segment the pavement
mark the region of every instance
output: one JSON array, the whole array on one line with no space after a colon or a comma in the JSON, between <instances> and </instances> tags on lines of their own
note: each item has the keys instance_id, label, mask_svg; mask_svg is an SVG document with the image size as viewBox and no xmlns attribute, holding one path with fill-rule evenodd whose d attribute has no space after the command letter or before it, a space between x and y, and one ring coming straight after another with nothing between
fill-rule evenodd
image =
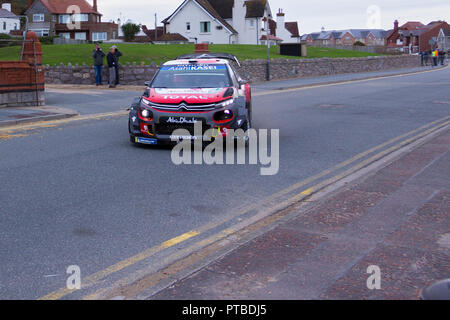
<instances>
[{"instance_id":1,"label":"pavement","mask_svg":"<svg viewBox=\"0 0 450 320\"><path fill-rule=\"evenodd\" d=\"M313 77L306 77L300 78L266 82L257 83L252 85L252 88L257 91L262 90L283 90L308 86L330 84L349 81L355 81L381 77L386 77L404 74L412 74L442 68L443 66L434 67L426 66L421 67L411 68L394 69L372 72L339 74L327 76Z\"/></svg>"},{"instance_id":2,"label":"pavement","mask_svg":"<svg viewBox=\"0 0 450 320\"><path fill-rule=\"evenodd\" d=\"M310 299L418 299L421 289L432 284L438 280L450 278L450 129L367 177L363 178L353 185L342 188L330 197L322 200L305 212L298 212L297 217L286 221L228 254L187 278L150 298L163 300L240 299L247 300L270 299L279 300ZM368 266L378 266L381 272L381 288L372 290L367 288Z\"/></svg>"},{"instance_id":3,"label":"pavement","mask_svg":"<svg viewBox=\"0 0 450 320\"><path fill-rule=\"evenodd\" d=\"M57 120L73 117L78 115L79 113L73 109L57 107L53 106L43 106L39 107L10 108L0 108L0 127L5 127L14 126L22 124L29 123L44 121Z\"/></svg>"},{"instance_id":4,"label":"pavement","mask_svg":"<svg viewBox=\"0 0 450 320\"><path fill-rule=\"evenodd\" d=\"M429 72L334 84L280 90L260 90L253 95L254 125L255 129L280 129L280 170L276 176L260 176L261 165L175 165L171 160L171 150L166 148L136 148L129 141L126 108L139 91L117 90L47 89L48 104L77 111L81 115L65 119L17 125L0 129L0 261L0 299L76 299L125 297L145 299L189 276L227 254L251 241L240 234L260 221L264 222L264 228L254 231L260 236L274 225L274 219L289 213L285 208L295 211L295 204L310 204L320 186L333 185L355 170L360 170L395 153L398 148L404 147L447 126L450 119L450 68ZM80 266L82 277L82 289L73 291L66 288L68 266ZM414 190L414 198L423 199L424 195ZM434 258L425 264L434 268ZM438 235L447 233L436 228ZM437 270L435 278L443 276ZM204 255L207 247L210 255Z\"/></svg>"}]
</instances>

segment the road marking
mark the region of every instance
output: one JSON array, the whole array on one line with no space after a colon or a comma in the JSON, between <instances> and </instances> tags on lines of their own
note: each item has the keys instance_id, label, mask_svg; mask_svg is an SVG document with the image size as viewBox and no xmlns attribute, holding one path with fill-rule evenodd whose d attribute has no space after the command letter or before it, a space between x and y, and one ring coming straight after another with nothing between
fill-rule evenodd
<instances>
[{"instance_id":1,"label":"road marking","mask_svg":"<svg viewBox=\"0 0 450 320\"><path fill-rule=\"evenodd\" d=\"M38 122L34 123L24 124L7 127L0 128L0 133L4 132L7 133L11 133L19 131L28 131L37 129L42 128L46 128L55 127L59 125L80 121L97 120L112 117L116 117L128 115L128 111L118 111L116 112L112 112L104 113L89 115L81 115L70 118L63 119Z\"/></svg>"},{"instance_id":2,"label":"road marking","mask_svg":"<svg viewBox=\"0 0 450 320\"><path fill-rule=\"evenodd\" d=\"M187 240L200 234L199 232L195 231L191 231L177 237L171 239L159 245L142 252L128 259L119 262L105 269L98 272L87 277L82 279L82 284L84 288L91 286L98 281L102 279L111 274L121 270L129 266L137 263L153 255L158 252L171 247ZM56 300L75 292L77 290L73 290L65 288L62 288L44 296L37 300Z\"/></svg>"},{"instance_id":3,"label":"road marking","mask_svg":"<svg viewBox=\"0 0 450 320\"><path fill-rule=\"evenodd\" d=\"M392 139L380 145L370 149L354 157L316 175L291 186L277 193L265 198L234 213L218 221L211 222L185 234L174 238L154 247L148 249L130 258L121 261L84 279L83 280L83 289L92 286L98 281L113 273L135 264L169 247L186 241L205 232L213 229L240 216L244 215L259 207L265 208L251 218L260 217L260 212L267 212L266 204L280 197L298 189L338 170L344 168L348 165L378 150L436 124L438 125L418 134L418 135L403 141L384 151L379 153L351 168L344 172L344 177L354 170L358 170L363 167L407 144L441 128L449 124L450 115L441 119L432 122L398 137ZM270 207L270 211L281 209L292 201L300 201L305 197L317 191L319 184L300 193L282 202L278 202L277 205ZM73 290L61 289L40 298L40 300L54 300L59 299L69 294L73 293ZM235 232L235 228L228 228L223 234L229 235ZM341 180L343 174L335 176ZM242 222L236 225L242 225Z\"/></svg>"},{"instance_id":4,"label":"road marking","mask_svg":"<svg viewBox=\"0 0 450 320\"><path fill-rule=\"evenodd\" d=\"M308 85L300 87L280 90L270 90L263 92L258 92L252 93L252 96L256 96L256 97L260 96L280 94L305 90L310 89L327 87L334 86L350 84L368 82L378 80L393 78L403 77L420 74L434 72L442 71L450 67L450 65L438 69L421 71L410 73L394 75L368 78L356 80L351 80L339 82L330 83L322 84L318 84Z\"/></svg>"},{"instance_id":5,"label":"road marking","mask_svg":"<svg viewBox=\"0 0 450 320\"><path fill-rule=\"evenodd\" d=\"M300 193L303 195L309 196L310 195L314 192L314 189L312 188L310 188Z\"/></svg>"},{"instance_id":6,"label":"road marking","mask_svg":"<svg viewBox=\"0 0 450 320\"><path fill-rule=\"evenodd\" d=\"M290 206L303 200L313 193L324 189L376 161L408 144L449 125L450 120L404 141L350 168L344 172L331 178L317 184L311 188L303 191L296 195L278 204L274 207L265 209L256 215L238 224L211 236L177 252L164 259L169 262L171 261L175 267L171 265L166 266L163 270L150 274L142 278L147 269L140 270L127 277L116 282L108 289L101 289L90 295L83 297L84 300L90 300L94 299L105 298L104 294L117 295L116 288L120 288L120 294L126 296L126 298L132 298L143 291L157 284L163 280L170 278L174 279L175 271L178 272L191 266L220 249L220 245L216 245L214 250L208 250L206 246L211 245L225 239L231 234L235 234L254 224L260 224L260 226L252 228L254 232L270 225L280 220L288 214L281 212ZM134 279L142 279L130 285L130 289L123 288ZM210 253L199 253L195 250L205 250ZM196 255L197 258L190 257L189 254ZM145 281L145 286L140 283ZM276 213L271 216L272 211Z\"/></svg>"},{"instance_id":7,"label":"road marking","mask_svg":"<svg viewBox=\"0 0 450 320\"><path fill-rule=\"evenodd\" d=\"M162 246L164 248L168 248L185 241L200 234L199 232L195 231L191 231L189 232L184 234L180 236L174 238L163 243Z\"/></svg>"}]
</instances>

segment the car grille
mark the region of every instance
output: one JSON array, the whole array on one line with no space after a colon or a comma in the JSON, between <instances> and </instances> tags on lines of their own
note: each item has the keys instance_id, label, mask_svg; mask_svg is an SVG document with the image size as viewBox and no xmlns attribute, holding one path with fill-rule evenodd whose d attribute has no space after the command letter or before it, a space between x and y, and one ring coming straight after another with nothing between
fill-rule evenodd
<instances>
[{"instance_id":1,"label":"car grille","mask_svg":"<svg viewBox=\"0 0 450 320\"><path fill-rule=\"evenodd\" d=\"M194 136L194 124L182 124L165 123L161 124L156 124L155 126L156 134L161 135L172 135L175 130L179 129L183 129L188 130L191 136ZM202 134L204 134L207 130L211 128L210 126L203 123L202 128Z\"/></svg>"},{"instance_id":2,"label":"car grille","mask_svg":"<svg viewBox=\"0 0 450 320\"><path fill-rule=\"evenodd\" d=\"M152 103L152 108L153 108L160 111L175 111L194 112L211 111L216 109L217 108L216 104L199 104L195 105L191 104L191 105L183 103L174 105L168 104L160 104Z\"/></svg>"}]
</instances>

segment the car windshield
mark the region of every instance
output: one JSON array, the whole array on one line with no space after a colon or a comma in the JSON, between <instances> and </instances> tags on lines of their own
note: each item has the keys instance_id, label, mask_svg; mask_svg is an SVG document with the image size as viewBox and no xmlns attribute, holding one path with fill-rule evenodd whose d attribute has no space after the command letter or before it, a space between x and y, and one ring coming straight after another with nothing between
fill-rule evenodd
<instances>
[{"instance_id":1,"label":"car windshield","mask_svg":"<svg viewBox=\"0 0 450 320\"><path fill-rule=\"evenodd\" d=\"M181 65L163 66L155 78L151 86L153 88L223 88L232 86L227 67L225 64L191 64L187 65Z\"/></svg>"}]
</instances>

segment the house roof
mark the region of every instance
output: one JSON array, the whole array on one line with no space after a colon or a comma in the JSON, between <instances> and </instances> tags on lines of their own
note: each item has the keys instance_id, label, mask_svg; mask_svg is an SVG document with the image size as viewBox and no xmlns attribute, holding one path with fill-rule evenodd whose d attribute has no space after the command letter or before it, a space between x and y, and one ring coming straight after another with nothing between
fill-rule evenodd
<instances>
[{"instance_id":1,"label":"house roof","mask_svg":"<svg viewBox=\"0 0 450 320\"><path fill-rule=\"evenodd\" d=\"M155 39L160 39L164 33L164 28L162 27L157 27L156 32L155 29L147 29L147 27L146 25L142 25L142 30L146 35L149 41L155 41ZM156 35L158 37L155 37L155 33Z\"/></svg>"},{"instance_id":2,"label":"house roof","mask_svg":"<svg viewBox=\"0 0 450 320\"><path fill-rule=\"evenodd\" d=\"M285 24L285 28L290 32L292 37L300 37L299 31L298 22L286 22Z\"/></svg>"},{"instance_id":3,"label":"house roof","mask_svg":"<svg viewBox=\"0 0 450 320\"><path fill-rule=\"evenodd\" d=\"M73 5L80 7L80 13L85 14L90 14L88 13L96 14L100 14L99 12L95 11L91 5L85 0L39 0L51 13L58 14L67 14L67 8Z\"/></svg>"},{"instance_id":4,"label":"house roof","mask_svg":"<svg viewBox=\"0 0 450 320\"><path fill-rule=\"evenodd\" d=\"M168 33L164 34L155 41L166 41L164 42L171 41L181 41L188 42L189 40L180 34L178 33Z\"/></svg>"},{"instance_id":5,"label":"house roof","mask_svg":"<svg viewBox=\"0 0 450 320\"><path fill-rule=\"evenodd\" d=\"M0 18L18 18L15 14L5 9L1 9L0 7Z\"/></svg>"},{"instance_id":6,"label":"house roof","mask_svg":"<svg viewBox=\"0 0 450 320\"><path fill-rule=\"evenodd\" d=\"M423 28L425 25L420 22L416 21L409 21L400 27L400 29L413 30L415 30Z\"/></svg>"},{"instance_id":7,"label":"house roof","mask_svg":"<svg viewBox=\"0 0 450 320\"><path fill-rule=\"evenodd\" d=\"M246 18L259 18L264 17L265 10L267 5L267 0L249 0L245 2L247 9Z\"/></svg>"},{"instance_id":8,"label":"house roof","mask_svg":"<svg viewBox=\"0 0 450 320\"><path fill-rule=\"evenodd\" d=\"M283 39L281 39L273 35L269 35L269 40L279 41L283 41ZM262 35L260 39L261 40L265 40L267 39L267 35Z\"/></svg>"}]
</instances>

